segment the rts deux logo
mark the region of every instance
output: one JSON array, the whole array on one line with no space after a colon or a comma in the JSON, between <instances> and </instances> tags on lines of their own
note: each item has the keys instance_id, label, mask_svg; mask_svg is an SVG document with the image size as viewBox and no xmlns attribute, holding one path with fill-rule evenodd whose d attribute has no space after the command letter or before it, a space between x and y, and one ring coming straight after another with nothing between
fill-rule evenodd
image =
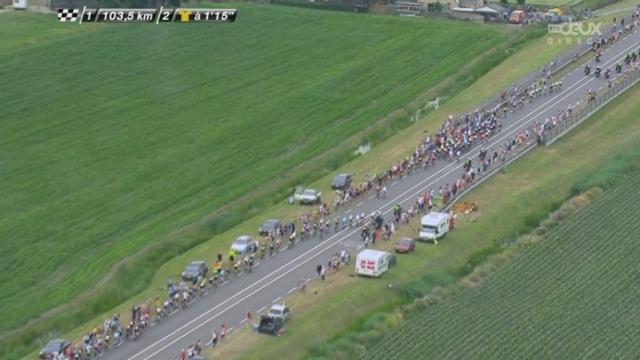
<instances>
[{"instance_id":1,"label":"rts deux logo","mask_svg":"<svg viewBox=\"0 0 640 360\"><path fill-rule=\"evenodd\" d=\"M602 35L602 32L600 30L602 23L588 23L574 22L570 21L570 22L562 24L548 24L548 34L559 34L565 36L587 36Z\"/></svg>"},{"instance_id":2,"label":"rts deux logo","mask_svg":"<svg viewBox=\"0 0 640 360\"><path fill-rule=\"evenodd\" d=\"M601 29L602 23L586 23L569 21L568 23L558 24L548 24L548 35L562 35L554 37L550 36L547 39L549 45L558 44L581 44L587 41L591 41L592 37L597 36L601 36L602 34Z\"/></svg>"}]
</instances>

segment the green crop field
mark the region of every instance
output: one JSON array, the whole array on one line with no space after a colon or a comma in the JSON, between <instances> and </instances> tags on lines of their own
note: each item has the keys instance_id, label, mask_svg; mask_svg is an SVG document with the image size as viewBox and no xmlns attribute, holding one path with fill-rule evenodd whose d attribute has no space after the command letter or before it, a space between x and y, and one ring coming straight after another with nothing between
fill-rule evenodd
<instances>
[{"instance_id":1,"label":"green crop field","mask_svg":"<svg viewBox=\"0 0 640 360\"><path fill-rule=\"evenodd\" d=\"M361 359L459 358L464 359L551 359L635 359L640 352L640 324L637 317L640 288L637 284L640 267L640 242L637 235L640 231L640 191L640 180L636 171L627 181L609 191L602 197L550 233L541 243L527 247L508 265L493 275L483 284L443 302L412 313L405 322L362 354Z\"/></svg>"},{"instance_id":2,"label":"green crop field","mask_svg":"<svg viewBox=\"0 0 640 360\"><path fill-rule=\"evenodd\" d=\"M509 46L524 43L528 32L468 23L371 16L293 8L240 4L236 23L203 25L59 24L53 15L0 13L0 214L0 299L0 339L53 308L95 288L115 264L164 239L172 239L143 264L129 270L103 304L84 300L77 308L81 320L112 307L143 288L159 264L217 231L246 217L245 213L227 212L204 224L200 237L176 235L176 231L248 195L258 207L282 198L283 189L293 180L329 172L326 160L313 167L315 158L336 148L392 111L402 107L428 89L454 79L462 87L508 55ZM289 170L311 160L306 172L291 175ZM29 336L35 336L52 327L62 327L50 321Z\"/></svg>"}]
</instances>

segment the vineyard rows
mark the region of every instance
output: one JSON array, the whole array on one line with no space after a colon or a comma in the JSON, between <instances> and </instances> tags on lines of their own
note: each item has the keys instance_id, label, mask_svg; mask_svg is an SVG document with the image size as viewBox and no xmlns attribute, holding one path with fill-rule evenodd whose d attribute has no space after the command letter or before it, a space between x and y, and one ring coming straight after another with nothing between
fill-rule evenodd
<instances>
[{"instance_id":1,"label":"vineyard rows","mask_svg":"<svg viewBox=\"0 0 640 360\"><path fill-rule=\"evenodd\" d=\"M489 278L483 285L470 289L447 301L409 314L402 325L390 331L359 357L366 360L387 359L512 359L516 358L579 359L589 358L594 359L636 358L640 353L640 260L640 221L640 179L632 179L610 192L551 233L542 243L526 248L518 258Z\"/></svg>"}]
</instances>

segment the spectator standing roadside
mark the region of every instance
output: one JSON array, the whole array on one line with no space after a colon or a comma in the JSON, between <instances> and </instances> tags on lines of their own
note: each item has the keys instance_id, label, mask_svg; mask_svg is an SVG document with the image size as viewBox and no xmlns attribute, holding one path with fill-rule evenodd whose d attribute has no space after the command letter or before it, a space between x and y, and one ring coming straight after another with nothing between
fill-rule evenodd
<instances>
[{"instance_id":1,"label":"spectator standing roadside","mask_svg":"<svg viewBox=\"0 0 640 360\"><path fill-rule=\"evenodd\" d=\"M212 331L211 337L211 341L210 341L212 349L213 347L214 349L217 344L218 338L217 333L215 327Z\"/></svg>"}]
</instances>

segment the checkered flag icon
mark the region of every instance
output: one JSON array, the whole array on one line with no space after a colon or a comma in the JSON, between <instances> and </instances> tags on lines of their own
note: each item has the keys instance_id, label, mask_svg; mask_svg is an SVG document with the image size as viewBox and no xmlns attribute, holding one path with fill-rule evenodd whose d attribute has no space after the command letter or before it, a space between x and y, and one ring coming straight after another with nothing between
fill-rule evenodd
<instances>
[{"instance_id":1,"label":"checkered flag icon","mask_svg":"<svg viewBox=\"0 0 640 360\"><path fill-rule=\"evenodd\" d=\"M79 15L79 9L58 9L58 11L57 15L60 22L74 22L78 19Z\"/></svg>"}]
</instances>

